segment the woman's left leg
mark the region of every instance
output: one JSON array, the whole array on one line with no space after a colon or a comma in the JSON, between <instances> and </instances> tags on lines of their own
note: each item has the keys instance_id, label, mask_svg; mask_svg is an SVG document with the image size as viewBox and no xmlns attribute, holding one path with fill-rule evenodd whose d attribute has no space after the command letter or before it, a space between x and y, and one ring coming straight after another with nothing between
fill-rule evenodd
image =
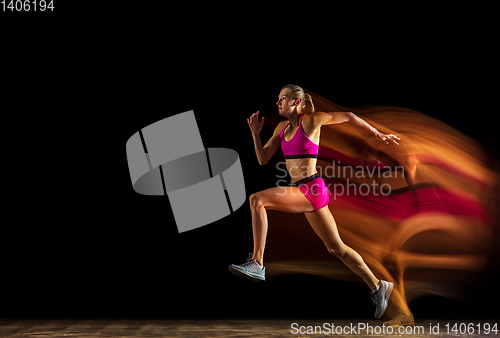
<instances>
[{"instance_id":1,"label":"woman's left leg","mask_svg":"<svg viewBox=\"0 0 500 338\"><path fill-rule=\"evenodd\" d=\"M256 260L263 267L263 260L268 228L267 210L276 210L291 213L302 213L310 211L314 208L297 187L275 187L252 194L249 199L252 216L252 223L254 246L252 258Z\"/></svg>"},{"instance_id":2,"label":"woman's left leg","mask_svg":"<svg viewBox=\"0 0 500 338\"><path fill-rule=\"evenodd\" d=\"M305 215L312 228L321 239L323 241L329 252L338 258L349 268L365 281L372 291L376 289L379 283L379 281L368 267L359 254L351 248L343 243L340 237L335 220L328 207L326 206L312 213L305 213Z\"/></svg>"},{"instance_id":3,"label":"woman's left leg","mask_svg":"<svg viewBox=\"0 0 500 338\"><path fill-rule=\"evenodd\" d=\"M252 253L245 263L240 265L230 264L229 271L234 274L241 277L249 278L253 280L265 280L265 267L263 267L263 259L268 228L267 209L276 210L292 213L302 213L310 211L314 209L308 200L300 191L298 187L275 187L258 192L251 195L249 200L252 214L252 223L254 243L254 248Z\"/></svg>"}]
</instances>

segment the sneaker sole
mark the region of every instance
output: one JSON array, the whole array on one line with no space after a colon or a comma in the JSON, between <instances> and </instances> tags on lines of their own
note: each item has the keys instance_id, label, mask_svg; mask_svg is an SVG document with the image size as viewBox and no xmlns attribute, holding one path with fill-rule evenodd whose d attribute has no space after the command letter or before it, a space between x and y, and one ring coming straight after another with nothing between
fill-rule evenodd
<instances>
[{"instance_id":1,"label":"sneaker sole","mask_svg":"<svg viewBox=\"0 0 500 338\"><path fill-rule=\"evenodd\" d=\"M239 270L231 265L229 267L229 271L234 275L240 277L241 277L254 281L265 281L265 276L262 276L248 272L246 272Z\"/></svg>"},{"instance_id":2,"label":"sneaker sole","mask_svg":"<svg viewBox=\"0 0 500 338\"><path fill-rule=\"evenodd\" d=\"M386 291L385 296L385 302L384 307L380 315L380 316L376 317L378 318L382 317L382 316L385 312L388 306L389 299L392 293L392 292L394 285L393 283L389 282L389 285Z\"/></svg>"}]
</instances>

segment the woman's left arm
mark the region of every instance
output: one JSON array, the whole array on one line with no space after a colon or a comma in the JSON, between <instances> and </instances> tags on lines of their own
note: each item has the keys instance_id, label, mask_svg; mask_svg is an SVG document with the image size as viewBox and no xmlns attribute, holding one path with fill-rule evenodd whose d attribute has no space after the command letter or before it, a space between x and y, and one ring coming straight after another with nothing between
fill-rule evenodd
<instances>
[{"instance_id":1,"label":"woman's left arm","mask_svg":"<svg viewBox=\"0 0 500 338\"><path fill-rule=\"evenodd\" d=\"M398 145L400 144L395 140L400 140L400 138L393 134L385 134L380 132L375 128L359 117L351 112L333 112L329 113L317 112L312 115L315 115L315 122L321 125L327 125L348 122L354 125L368 130L373 133L375 137L382 142L384 142L387 144L391 141Z\"/></svg>"}]
</instances>

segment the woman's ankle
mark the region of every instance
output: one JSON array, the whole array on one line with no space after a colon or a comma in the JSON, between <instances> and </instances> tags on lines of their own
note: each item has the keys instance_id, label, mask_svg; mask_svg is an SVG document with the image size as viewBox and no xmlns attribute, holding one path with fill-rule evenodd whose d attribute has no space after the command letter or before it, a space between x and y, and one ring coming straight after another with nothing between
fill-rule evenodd
<instances>
[{"instance_id":1,"label":"woman's ankle","mask_svg":"<svg viewBox=\"0 0 500 338\"><path fill-rule=\"evenodd\" d=\"M263 263L263 258L260 258L254 255L253 256L252 258L262 267L264 266Z\"/></svg>"}]
</instances>

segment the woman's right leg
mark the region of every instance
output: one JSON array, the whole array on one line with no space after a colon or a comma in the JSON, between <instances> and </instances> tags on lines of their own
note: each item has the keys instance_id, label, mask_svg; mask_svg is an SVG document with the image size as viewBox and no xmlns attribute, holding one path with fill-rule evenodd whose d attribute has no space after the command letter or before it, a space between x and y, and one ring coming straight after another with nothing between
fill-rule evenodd
<instances>
[{"instance_id":1,"label":"woman's right leg","mask_svg":"<svg viewBox=\"0 0 500 338\"><path fill-rule=\"evenodd\" d=\"M388 305L389 297L391 296L394 284L384 280L380 280L376 277L356 251L344 244L339 235L335 221L328 207L327 206L312 213L307 213L306 216L311 226L325 244L329 252L337 257L349 268L365 281L372 291L371 295L373 302L376 306L375 317L380 318L385 312Z\"/></svg>"},{"instance_id":2,"label":"woman's right leg","mask_svg":"<svg viewBox=\"0 0 500 338\"><path fill-rule=\"evenodd\" d=\"M372 291L376 289L379 283L379 280L368 267L359 254L355 250L344 244L340 237L335 220L328 207L327 206L312 213L305 213L306 217L312 228L321 239L323 241L329 252L341 260L345 265L362 278Z\"/></svg>"},{"instance_id":3,"label":"woman's right leg","mask_svg":"<svg viewBox=\"0 0 500 338\"><path fill-rule=\"evenodd\" d=\"M297 187L276 187L261 191L251 195L249 199L252 216L252 224L254 244L253 254L252 258L263 267L263 259L268 228L268 221L266 209L283 211L290 213L302 213L313 210L313 206L301 192Z\"/></svg>"}]
</instances>

